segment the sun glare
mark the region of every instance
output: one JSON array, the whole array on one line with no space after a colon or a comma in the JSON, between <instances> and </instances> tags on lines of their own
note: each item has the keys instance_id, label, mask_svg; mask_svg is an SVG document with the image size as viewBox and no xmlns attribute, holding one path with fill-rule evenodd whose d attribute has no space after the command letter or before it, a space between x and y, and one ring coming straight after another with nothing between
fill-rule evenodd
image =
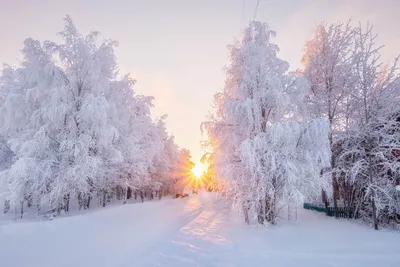
<instances>
[{"instance_id":1,"label":"sun glare","mask_svg":"<svg viewBox=\"0 0 400 267\"><path fill-rule=\"evenodd\" d=\"M191 170L193 174L197 179L201 178L201 177L206 170L206 168L204 164L200 163L196 163L192 170Z\"/></svg>"}]
</instances>

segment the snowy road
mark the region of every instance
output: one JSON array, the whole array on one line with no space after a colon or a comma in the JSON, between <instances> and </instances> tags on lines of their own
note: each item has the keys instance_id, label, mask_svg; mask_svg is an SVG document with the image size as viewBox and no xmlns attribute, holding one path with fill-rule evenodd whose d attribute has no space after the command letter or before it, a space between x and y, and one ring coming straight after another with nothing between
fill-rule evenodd
<instances>
[{"instance_id":1,"label":"snowy road","mask_svg":"<svg viewBox=\"0 0 400 267\"><path fill-rule=\"evenodd\" d=\"M387 231L375 231L345 220L337 220L309 211L299 210L297 222L282 221L280 226L267 229L256 227L245 227L239 217L229 209L227 203L217 200L213 194L202 193L198 196L175 200L170 199L159 201L113 207L79 216L73 216L52 221L38 222L13 223L0 225L0 267L51 267L55 266L94 267L186 266L280 266L330 267L355 266L365 267L372 266L400 266L400 234Z\"/></svg>"},{"instance_id":2,"label":"snowy road","mask_svg":"<svg viewBox=\"0 0 400 267\"><path fill-rule=\"evenodd\" d=\"M183 224L158 242L146 253L144 259L140 266L234 266L230 261L230 255L226 255L224 250L229 249L229 243L227 239L227 221L226 212L229 211L227 206L212 200L209 195L203 194L198 197L189 199L185 207L186 211L185 213L198 215L192 218L186 217ZM136 266L134 264L126 266Z\"/></svg>"}]
</instances>

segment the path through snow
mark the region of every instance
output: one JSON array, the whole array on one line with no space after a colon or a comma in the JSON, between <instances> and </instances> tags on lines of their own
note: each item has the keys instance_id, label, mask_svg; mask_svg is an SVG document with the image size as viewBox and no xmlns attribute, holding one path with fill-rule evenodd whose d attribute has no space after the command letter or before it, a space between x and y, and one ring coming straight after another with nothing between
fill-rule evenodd
<instances>
[{"instance_id":1,"label":"path through snow","mask_svg":"<svg viewBox=\"0 0 400 267\"><path fill-rule=\"evenodd\" d=\"M212 193L204 193L187 199L167 200L120 206L82 215L63 218L52 221L40 222L13 223L0 225L0 266L9 267L51 267L56 266L97 267L184 266L261 266L278 267L303 266L307 267L378 266L383 267L400 266L400 234L387 231L376 231L345 220L336 220L311 211L299 210L298 220L294 222L283 221L280 226L267 229L258 227L244 227L240 217L230 210L227 203L216 199Z\"/></svg>"}]
</instances>

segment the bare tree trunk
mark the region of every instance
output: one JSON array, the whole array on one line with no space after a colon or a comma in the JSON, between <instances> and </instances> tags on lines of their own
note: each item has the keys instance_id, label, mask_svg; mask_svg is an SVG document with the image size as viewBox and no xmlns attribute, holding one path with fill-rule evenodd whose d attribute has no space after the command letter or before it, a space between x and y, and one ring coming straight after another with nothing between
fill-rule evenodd
<instances>
[{"instance_id":1,"label":"bare tree trunk","mask_svg":"<svg viewBox=\"0 0 400 267\"><path fill-rule=\"evenodd\" d=\"M261 200L259 200L259 206L257 212L258 223L260 224L264 224L264 220L265 216L263 206L263 201Z\"/></svg>"},{"instance_id":2,"label":"bare tree trunk","mask_svg":"<svg viewBox=\"0 0 400 267\"><path fill-rule=\"evenodd\" d=\"M116 189L116 194L117 200L121 200L122 196L121 197L122 193L121 190L122 192L122 190L120 186L117 186Z\"/></svg>"},{"instance_id":3,"label":"bare tree trunk","mask_svg":"<svg viewBox=\"0 0 400 267\"><path fill-rule=\"evenodd\" d=\"M57 215L60 215L61 211L61 210L63 207L63 201L59 200L57 206Z\"/></svg>"},{"instance_id":4,"label":"bare tree trunk","mask_svg":"<svg viewBox=\"0 0 400 267\"><path fill-rule=\"evenodd\" d=\"M65 211L68 212L69 210L70 196L70 194L67 194L66 196L65 207Z\"/></svg>"},{"instance_id":5,"label":"bare tree trunk","mask_svg":"<svg viewBox=\"0 0 400 267\"><path fill-rule=\"evenodd\" d=\"M372 212L374 227L375 230L378 230L377 209L376 211L375 197L376 195L375 190L374 188L371 192L372 211ZM368 155L369 163L369 179L371 184L373 183L373 179L372 164L371 157L372 156Z\"/></svg>"},{"instance_id":6,"label":"bare tree trunk","mask_svg":"<svg viewBox=\"0 0 400 267\"><path fill-rule=\"evenodd\" d=\"M272 197L272 200L270 197L266 196L265 203L264 212L266 221L272 224L275 224L276 211L275 210L275 196Z\"/></svg>"},{"instance_id":7,"label":"bare tree trunk","mask_svg":"<svg viewBox=\"0 0 400 267\"><path fill-rule=\"evenodd\" d=\"M106 205L106 191L103 192L103 197L102 206L105 207Z\"/></svg>"},{"instance_id":8,"label":"bare tree trunk","mask_svg":"<svg viewBox=\"0 0 400 267\"><path fill-rule=\"evenodd\" d=\"M29 209L32 205L32 200L33 202L32 195L29 195L27 199L27 206Z\"/></svg>"},{"instance_id":9,"label":"bare tree trunk","mask_svg":"<svg viewBox=\"0 0 400 267\"><path fill-rule=\"evenodd\" d=\"M333 196L334 208L335 218L337 218L339 217L338 208L337 197L338 199L337 180L334 174L332 174L332 180L333 192Z\"/></svg>"},{"instance_id":10,"label":"bare tree trunk","mask_svg":"<svg viewBox=\"0 0 400 267\"><path fill-rule=\"evenodd\" d=\"M131 199L132 197L132 190L129 186L127 189L127 197L126 195L127 200Z\"/></svg>"},{"instance_id":11,"label":"bare tree trunk","mask_svg":"<svg viewBox=\"0 0 400 267\"><path fill-rule=\"evenodd\" d=\"M126 204L127 203L127 199L126 198L127 194L124 192L128 190L126 189L121 189L121 193L123 201L123 204Z\"/></svg>"},{"instance_id":12,"label":"bare tree trunk","mask_svg":"<svg viewBox=\"0 0 400 267\"><path fill-rule=\"evenodd\" d=\"M141 202L144 202L144 199L145 195L142 189L140 192Z\"/></svg>"},{"instance_id":13,"label":"bare tree trunk","mask_svg":"<svg viewBox=\"0 0 400 267\"><path fill-rule=\"evenodd\" d=\"M243 212L246 225L247 224L249 224L250 223L249 218L249 209L247 205L248 205L248 201L246 201L244 205L243 203L242 209L243 207Z\"/></svg>"},{"instance_id":14,"label":"bare tree trunk","mask_svg":"<svg viewBox=\"0 0 400 267\"><path fill-rule=\"evenodd\" d=\"M21 207L20 218L23 218L24 208L23 210L24 205L24 201L21 201Z\"/></svg>"},{"instance_id":15,"label":"bare tree trunk","mask_svg":"<svg viewBox=\"0 0 400 267\"><path fill-rule=\"evenodd\" d=\"M78 193L77 199L78 198L79 209L80 211L83 206L83 202L81 193Z\"/></svg>"},{"instance_id":16,"label":"bare tree trunk","mask_svg":"<svg viewBox=\"0 0 400 267\"><path fill-rule=\"evenodd\" d=\"M9 200L5 200L4 202L4 206L3 213L8 213L10 210L10 201Z\"/></svg>"},{"instance_id":17,"label":"bare tree trunk","mask_svg":"<svg viewBox=\"0 0 400 267\"><path fill-rule=\"evenodd\" d=\"M338 218L338 206L337 201L338 193L337 189L338 185L337 179L333 171L335 167L335 159L333 151L333 145L332 126L333 122L332 105L330 97L328 100L328 107L329 113L328 117L330 125L330 130L329 135L328 137L331 150L331 172L333 200L335 217ZM332 90L332 78L330 77L325 81L326 85L326 89L327 87L330 93Z\"/></svg>"},{"instance_id":18,"label":"bare tree trunk","mask_svg":"<svg viewBox=\"0 0 400 267\"><path fill-rule=\"evenodd\" d=\"M88 196L87 199L87 205L86 206L88 210L90 206L91 196Z\"/></svg>"},{"instance_id":19,"label":"bare tree trunk","mask_svg":"<svg viewBox=\"0 0 400 267\"><path fill-rule=\"evenodd\" d=\"M325 208L327 211L329 207L329 203L327 195L325 190L323 188L321 193L322 197L322 202L324 203L325 207Z\"/></svg>"},{"instance_id":20,"label":"bare tree trunk","mask_svg":"<svg viewBox=\"0 0 400 267\"><path fill-rule=\"evenodd\" d=\"M331 159L331 163L332 173L331 171L332 179L333 198L334 208L335 218L337 218L339 217L338 210L338 205L337 201L339 196L338 185L337 177L333 171L335 165L335 161L333 153L332 152ZM330 137L330 138L331 150L332 148L332 137Z\"/></svg>"},{"instance_id":21,"label":"bare tree trunk","mask_svg":"<svg viewBox=\"0 0 400 267\"><path fill-rule=\"evenodd\" d=\"M377 230L379 229L378 226L377 214L376 210L375 199L375 192L374 189L371 193L372 207L372 212L374 225L374 229Z\"/></svg>"}]
</instances>

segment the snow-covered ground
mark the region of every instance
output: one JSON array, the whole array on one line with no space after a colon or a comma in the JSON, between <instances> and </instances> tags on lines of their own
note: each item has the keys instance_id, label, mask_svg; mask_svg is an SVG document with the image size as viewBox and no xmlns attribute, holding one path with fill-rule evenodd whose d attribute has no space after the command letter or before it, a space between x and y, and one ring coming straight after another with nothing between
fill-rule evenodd
<instances>
[{"instance_id":1,"label":"snow-covered ground","mask_svg":"<svg viewBox=\"0 0 400 267\"><path fill-rule=\"evenodd\" d=\"M297 221L289 221L282 220L280 226L265 228L244 226L241 218L234 212L229 209L227 203L216 199L213 193L201 193L200 195L182 199L172 199L113 207L83 215L66 217L51 221L6 223L0 224L0 267L7 267L95 267L186 266L275 266L280 267L293 266L300 267L348 266L373 267L400 266L400 234L389 231L376 231L346 220L338 220L310 211L298 209Z\"/></svg>"}]
</instances>

